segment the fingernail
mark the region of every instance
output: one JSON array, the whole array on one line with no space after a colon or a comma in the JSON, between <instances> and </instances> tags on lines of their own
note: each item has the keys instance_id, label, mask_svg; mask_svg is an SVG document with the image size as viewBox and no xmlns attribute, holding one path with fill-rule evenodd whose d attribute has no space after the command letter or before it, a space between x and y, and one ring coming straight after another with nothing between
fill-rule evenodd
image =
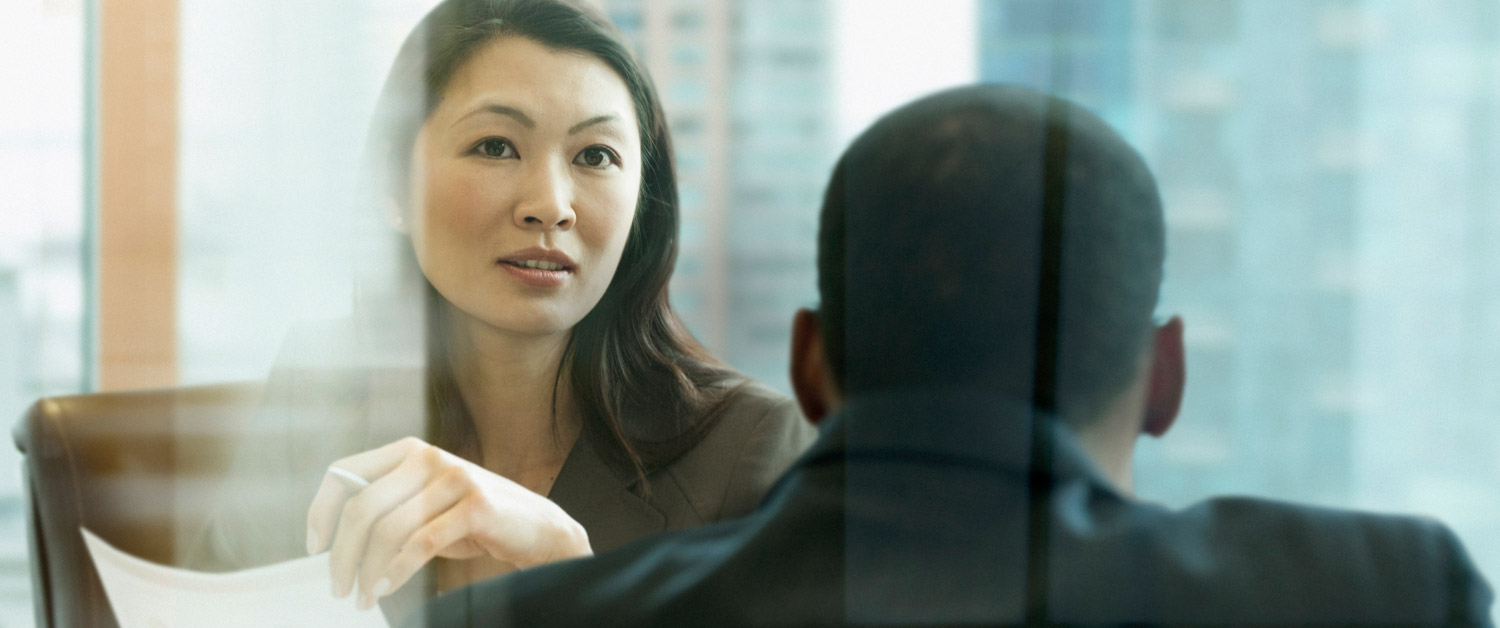
<instances>
[{"instance_id":1,"label":"fingernail","mask_svg":"<svg viewBox=\"0 0 1500 628\"><path fill-rule=\"evenodd\" d=\"M331 593L333 597L338 598L343 597L339 584L335 581L331 583Z\"/></svg>"},{"instance_id":2,"label":"fingernail","mask_svg":"<svg viewBox=\"0 0 1500 628\"><path fill-rule=\"evenodd\" d=\"M358 608L361 610L367 610L373 606L373 601L370 595L362 592L359 596L358 603Z\"/></svg>"},{"instance_id":3,"label":"fingernail","mask_svg":"<svg viewBox=\"0 0 1500 628\"><path fill-rule=\"evenodd\" d=\"M381 578L374 586L371 592L372 596L377 597L383 596L389 591L391 584L388 578Z\"/></svg>"},{"instance_id":4,"label":"fingernail","mask_svg":"<svg viewBox=\"0 0 1500 628\"><path fill-rule=\"evenodd\" d=\"M319 548L319 541L317 533L313 530L310 527L307 532L306 545L307 543L307 551L309 555L315 554Z\"/></svg>"}]
</instances>

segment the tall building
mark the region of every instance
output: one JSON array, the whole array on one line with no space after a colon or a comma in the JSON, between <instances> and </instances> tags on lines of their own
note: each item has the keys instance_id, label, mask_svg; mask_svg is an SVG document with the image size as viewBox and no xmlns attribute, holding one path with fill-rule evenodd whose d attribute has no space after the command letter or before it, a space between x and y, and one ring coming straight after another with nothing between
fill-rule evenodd
<instances>
[{"instance_id":1,"label":"tall building","mask_svg":"<svg viewBox=\"0 0 1500 628\"><path fill-rule=\"evenodd\" d=\"M1188 385L1182 419L1169 437L1146 445L1138 458L1137 488L1146 497L1180 505L1214 493L1252 493L1293 500L1435 515L1456 528L1483 570L1494 572L1500 557L1500 498L1491 487L1500 473L1500 386L1500 252L1500 93L1493 88L1500 69L1500 6L1476 0L981 0L981 69L986 80L1024 83L1066 95L1104 114L1145 154L1163 190L1168 228L1168 256L1161 314L1183 313L1188 331Z\"/></svg>"},{"instance_id":2,"label":"tall building","mask_svg":"<svg viewBox=\"0 0 1500 628\"><path fill-rule=\"evenodd\" d=\"M1019 84L1051 92L1060 84L1072 99L1089 104L1091 109L1118 127L1124 125L1133 107L1133 82L1137 60L1133 52L1135 37L1133 22L1139 0L979 0L978 70L981 80Z\"/></svg>"},{"instance_id":3,"label":"tall building","mask_svg":"<svg viewBox=\"0 0 1500 628\"><path fill-rule=\"evenodd\" d=\"M635 44L661 92L675 143L683 216L681 251L672 287L674 304L696 336L715 354L748 375L784 391L789 388L786 373L791 313L816 301L814 261L817 211L834 156L832 106L830 6L826 0L607 0L602 3L611 19Z\"/></svg>"},{"instance_id":4,"label":"tall building","mask_svg":"<svg viewBox=\"0 0 1500 628\"><path fill-rule=\"evenodd\" d=\"M1353 250L1360 296L1356 319L1359 427L1354 494L1360 504L1400 503L1405 510L1436 513L1453 525L1492 584L1500 577L1500 495L1495 489L1500 467L1500 317L1500 150L1500 4L1482 0L1370 0L1330 10L1320 29L1331 44L1361 50L1359 89L1365 103L1358 117L1359 131L1350 147L1335 153L1363 168Z\"/></svg>"},{"instance_id":5,"label":"tall building","mask_svg":"<svg viewBox=\"0 0 1500 628\"><path fill-rule=\"evenodd\" d=\"M1178 503L1216 492L1247 491L1325 503L1347 503L1351 491L1355 297L1350 279L1360 168L1350 155L1339 152L1340 141L1355 136L1360 113L1360 61L1349 48L1330 44L1318 30L1333 3L1274 0L982 0L981 69L985 80L1023 83L1065 95L1101 113L1143 151L1159 180L1166 207L1169 249L1161 313L1182 313L1187 322L1190 380L1181 423L1171 436L1139 458L1142 492Z\"/></svg>"}]
</instances>

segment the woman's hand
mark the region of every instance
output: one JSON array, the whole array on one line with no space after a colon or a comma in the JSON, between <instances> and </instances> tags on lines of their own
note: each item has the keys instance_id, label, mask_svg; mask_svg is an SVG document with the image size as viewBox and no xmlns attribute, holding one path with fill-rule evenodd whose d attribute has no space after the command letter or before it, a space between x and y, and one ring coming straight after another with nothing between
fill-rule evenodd
<instances>
[{"instance_id":1,"label":"woman's hand","mask_svg":"<svg viewBox=\"0 0 1500 628\"><path fill-rule=\"evenodd\" d=\"M375 599L399 588L433 557L465 559L486 555L519 568L592 554L585 530L552 501L481 467L416 438L407 438L340 460L331 465L371 482L366 488L355 488L336 472L326 473L308 512L308 550L311 555L324 549L331 538L330 563L334 596L346 597L358 582L360 608L372 607Z\"/></svg>"}]
</instances>

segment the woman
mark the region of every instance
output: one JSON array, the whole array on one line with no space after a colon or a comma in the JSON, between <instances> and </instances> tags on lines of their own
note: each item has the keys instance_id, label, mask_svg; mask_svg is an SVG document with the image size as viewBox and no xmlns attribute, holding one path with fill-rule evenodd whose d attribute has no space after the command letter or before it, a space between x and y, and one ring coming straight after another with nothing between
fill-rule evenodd
<instances>
[{"instance_id":1,"label":"woman","mask_svg":"<svg viewBox=\"0 0 1500 628\"><path fill-rule=\"evenodd\" d=\"M384 202L423 281L427 335L422 392L400 396L383 378L402 369L366 368L356 384L311 385L305 375L274 377L270 386L297 406L280 413L289 437L244 458L271 496L318 488L305 512L307 552L329 551L335 596L358 591L362 607L399 590L426 565L439 592L511 570L604 550L653 532L707 523L747 513L814 434L789 400L749 382L705 354L669 308L666 289L675 258L678 213L670 144L653 87L615 33L589 10L558 0L446 0L423 19L402 47L383 91L374 121L380 168L392 173ZM283 542L288 525L246 497L211 522L204 564L241 566L290 557ZM298 415L351 416L331 433L311 434ZM373 418L402 414L428 417L424 441L410 423ZM402 407L414 395L426 400L423 408Z\"/></svg>"}]
</instances>

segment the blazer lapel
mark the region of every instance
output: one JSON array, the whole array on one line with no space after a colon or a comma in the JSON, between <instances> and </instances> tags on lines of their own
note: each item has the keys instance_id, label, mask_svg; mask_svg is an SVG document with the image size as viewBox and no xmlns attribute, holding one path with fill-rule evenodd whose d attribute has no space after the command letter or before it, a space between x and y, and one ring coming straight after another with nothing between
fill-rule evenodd
<instances>
[{"instance_id":1,"label":"blazer lapel","mask_svg":"<svg viewBox=\"0 0 1500 628\"><path fill-rule=\"evenodd\" d=\"M640 538L663 531L667 528L667 516L629 489L636 481L612 469L598 453L585 434L580 434L562 467L548 497L583 526L589 535L590 544L595 553L600 553Z\"/></svg>"}]
</instances>

